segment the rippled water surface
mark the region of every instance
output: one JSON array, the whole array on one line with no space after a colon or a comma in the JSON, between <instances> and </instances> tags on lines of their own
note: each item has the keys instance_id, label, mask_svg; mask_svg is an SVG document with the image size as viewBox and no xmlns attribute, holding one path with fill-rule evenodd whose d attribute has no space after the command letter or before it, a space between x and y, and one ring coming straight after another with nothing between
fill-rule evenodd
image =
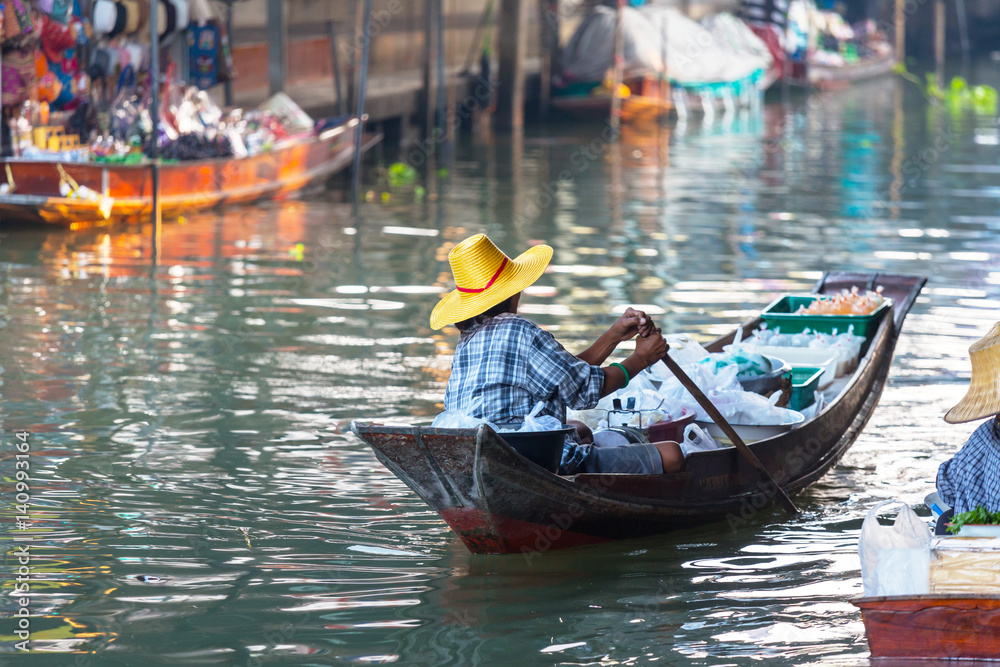
<instances>
[{"instance_id":1,"label":"rippled water surface","mask_svg":"<svg viewBox=\"0 0 1000 667\"><path fill-rule=\"evenodd\" d=\"M339 192L166 223L154 266L148 229L0 229L0 432L30 431L33 512L32 656L14 658L11 619L3 620L0 662L30 665L311 665L395 662L414 665L555 664L866 664L867 650L860 616L846 600L861 591L856 541L865 512L883 498L918 504L932 488L935 468L963 443L973 426L947 426L941 418L968 383L967 347L1000 318L1000 152L995 119L958 116L928 106L916 89L887 79L805 103L769 104L760 118L627 131L620 145L602 145L600 124L554 124L521 137L465 139L448 178L431 180L423 202L404 190L383 199L377 171L367 177L374 195L355 218ZM735 532L723 523L660 537L524 558L471 556L432 511L381 465L347 427L356 418L408 424L439 412L456 335L430 331L427 316L450 277L445 253L455 242L484 230L511 254L541 240L556 248L551 269L523 300L523 311L579 351L627 304L645 306L669 330L707 339L755 312L783 291L808 289L824 269L856 268L927 274L931 281L906 321L887 388L870 424L840 464L795 501L805 512L791 521L777 509ZM13 528L13 438L7 435L0 454L5 528ZM2 605L12 611L12 570L6 569ZM979 81L1000 81L995 63L979 72Z\"/></svg>"}]
</instances>

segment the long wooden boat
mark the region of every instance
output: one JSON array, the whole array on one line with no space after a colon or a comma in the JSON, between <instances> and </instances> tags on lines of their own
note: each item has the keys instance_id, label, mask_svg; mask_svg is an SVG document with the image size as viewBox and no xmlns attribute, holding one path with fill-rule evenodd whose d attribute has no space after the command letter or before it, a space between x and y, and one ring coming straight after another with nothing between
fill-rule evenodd
<instances>
[{"instance_id":1,"label":"long wooden boat","mask_svg":"<svg viewBox=\"0 0 1000 667\"><path fill-rule=\"evenodd\" d=\"M243 203L290 194L347 166L354 158L356 117L324 131L282 142L266 153L242 158L211 159L162 164L160 168L160 199L164 216L169 217L224 205ZM6 177L4 166L10 167L15 192L0 196L0 220L61 224L113 222L137 219L152 213L152 168L150 164L127 165L10 159L0 163L0 183ZM113 199L110 211L101 211L100 202L60 196L61 168L78 184ZM382 135L365 134L361 150L366 150L379 141Z\"/></svg>"},{"instance_id":2,"label":"long wooden boat","mask_svg":"<svg viewBox=\"0 0 1000 667\"><path fill-rule=\"evenodd\" d=\"M662 119L668 117L674 109L670 93L669 83L664 82L661 91L661 82L654 76L628 78L624 83L633 92L627 97L622 99L622 121L627 124ZM611 114L612 104L610 91L595 94L590 92L576 92L561 95L558 91L551 99L552 106L560 110L582 118L606 118ZM594 83L593 88L600 88L600 83Z\"/></svg>"},{"instance_id":3,"label":"long wooden boat","mask_svg":"<svg viewBox=\"0 0 1000 667\"><path fill-rule=\"evenodd\" d=\"M860 59L856 62L837 66L809 63L807 68L794 64L792 65L789 82L795 85L804 85L821 90L840 90L848 87L853 83L886 75L892 72L897 62L893 53ZM805 69L805 76L803 79L803 69Z\"/></svg>"},{"instance_id":4,"label":"long wooden boat","mask_svg":"<svg viewBox=\"0 0 1000 667\"><path fill-rule=\"evenodd\" d=\"M990 596L929 594L925 595L857 598L850 601L861 610L872 658L929 659L969 659L1000 662L1000 598Z\"/></svg>"},{"instance_id":5,"label":"long wooden boat","mask_svg":"<svg viewBox=\"0 0 1000 667\"><path fill-rule=\"evenodd\" d=\"M775 500L775 492L733 447L690 455L679 473L651 475L615 474L581 474L561 477L526 461L487 426L476 429L435 429L423 427L394 427L354 423L352 430L373 448L378 459L441 515L473 553L531 553L649 535L716 521L727 521L733 526L745 524ZM905 317L925 282L924 277L861 273L826 274L814 291L833 294L852 287L881 287L894 302L865 348L857 369L822 412L791 431L748 445L788 494L802 490L825 474L854 442L872 414L888 376L894 349ZM734 338L732 333L713 342L708 349L718 351ZM758 325L759 319L745 324L745 332Z\"/></svg>"}]
</instances>

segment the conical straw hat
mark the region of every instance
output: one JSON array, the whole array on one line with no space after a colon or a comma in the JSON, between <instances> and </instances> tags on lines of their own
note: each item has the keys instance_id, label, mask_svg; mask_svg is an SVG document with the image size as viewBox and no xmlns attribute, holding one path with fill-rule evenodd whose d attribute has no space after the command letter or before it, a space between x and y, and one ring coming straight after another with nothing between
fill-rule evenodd
<instances>
[{"instance_id":1,"label":"conical straw hat","mask_svg":"<svg viewBox=\"0 0 1000 667\"><path fill-rule=\"evenodd\" d=\"M972 345L969 349L972 366L972 376L970 388L962 400L945 415L945 421L951 423L961 423L978 420L1000 413L1000 322L997 322L988 334Z\"/></svg>"},{"instance_id":2,"label":"conical straw hat","mask_svg":"<svg viewBox=\"0 0 1000 667\"><path fill-rule=\"evenodd\" d=\"M455 280L456 289L443 298L435 307L430 318L431 327L436 330L448 325L479 315L530 286L542 275L552 256L552 248L547 245L535 245L513 260L508 257L484 234L477 234L461 242L450 251L448 257Z\"/></svg>"}]
</instances>

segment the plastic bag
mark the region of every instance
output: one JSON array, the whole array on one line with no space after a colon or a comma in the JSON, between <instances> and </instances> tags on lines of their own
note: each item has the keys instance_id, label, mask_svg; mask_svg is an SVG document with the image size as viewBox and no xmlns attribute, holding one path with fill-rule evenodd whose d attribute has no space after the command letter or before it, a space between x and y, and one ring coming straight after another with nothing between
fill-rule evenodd
<instances>
[{"instance_id":1,"label":"plastic bag","mask_svg":"<svg viewBox=\"0 0 1000 667\"><path fill-rule=\"evenodd\" d=\"M664 337L669 346L669 354L681 367L699 362L708 357L709 353L703 346L693 339L684 334L672 334Z\"/></svg>"},{"instance_id":2,"label":"plastic bag","mask_svg":"<svg viewBox=\"0 0 1000 667\"><path fill-rule=\"evenodd\" d=\"M685 457L694 452L701 451L707 451L721 448L721 445L717 442L704 430L696 424L688 424L684 430L683 440L679 445Z\"/></svg>"},{"instance_id":3,"label":"plastic bag","mask_svg":"<svg viewBox=\"0 0 1000 667\"><path fill-rule=\"evenodd\" d=\"M555 417L548 415L538 415L544 407L544 402L539 401L525 418L519 428L503 428L499 430L502 432L529 432L558 430L563 428L563 424Z\"/></svg>"},{"instance_id":4,"label":"plastic bag","mask_svg":"<svg viewBox=\"0 0 1000 667\"><path fill-rule=\"evenodd\" d=\"M916 595L929 593L929 578L931 534L927 526L905 503L900 503L901 509L892 526L884 526L877 521L881 508L899 501L884 501L871 509L864 520L859 541L859 552L865 596Z\"/></svg>"},{"instance_id":5,"label":"plastic bag","mask_svg":"<svg viewBox=\"0 0 1000 667\"><path fill-rule=\"evenodd\" d=\"M495 430L499 430L493 424L484 419L471 416L483 403L483 399L481 396L473 399L466 409L466 411L456 410L448 410L436 416L431 425L431 428L475 428L482 424L486 424Z\"/></svg>"}]
</instances>

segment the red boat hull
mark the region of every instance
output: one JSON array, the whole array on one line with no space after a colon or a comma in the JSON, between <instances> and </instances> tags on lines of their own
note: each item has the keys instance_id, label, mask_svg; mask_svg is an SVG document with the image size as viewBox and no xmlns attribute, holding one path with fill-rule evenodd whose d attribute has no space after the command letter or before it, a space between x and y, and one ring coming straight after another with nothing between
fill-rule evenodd
<instances>
[{"instance_id":1,"label":"red boat hull","mask_svg":"<svg viewBox=\"0 0 1000 667\"><path fill-rule=\"evenodd\" d=\"M958 596L921 595L909 596L863 598L851 600L861 610L872 658L951 659L957 658L996 661L1000 664L1000 598L984 596Z\"/></svg>"}]
</instances>

